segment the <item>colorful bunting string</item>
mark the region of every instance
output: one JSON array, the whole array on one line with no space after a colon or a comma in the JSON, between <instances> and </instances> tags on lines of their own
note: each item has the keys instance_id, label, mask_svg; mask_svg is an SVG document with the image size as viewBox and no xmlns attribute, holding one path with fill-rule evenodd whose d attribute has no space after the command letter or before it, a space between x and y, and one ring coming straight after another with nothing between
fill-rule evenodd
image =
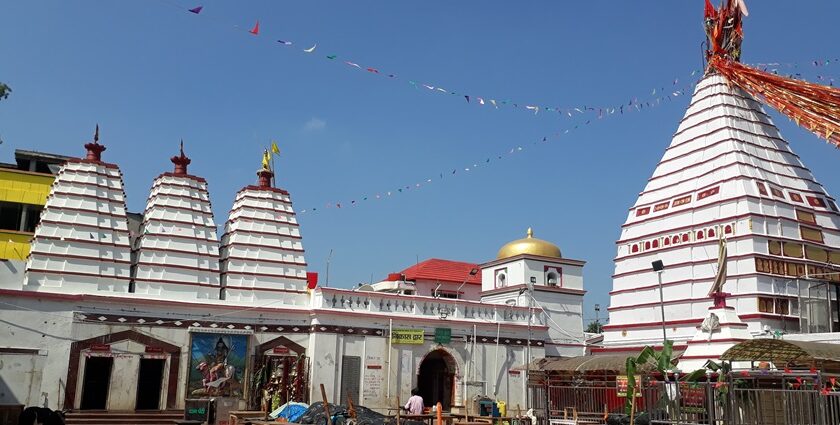
<instances>
[{"instance_id":1,"label":"colorful bunting string","mask_svg":"<svg viewBox=\"0 0 840 425\"><path fill-rule=\"evenodd\" d=\"M524 102L487 96L478 96L444 88L436 84L422 83L417 79L409 79L401 77L394 73L384 72L378 67L363 65L335 54L327 54L322 58L334 63L344 65L351 69L362 71L368 74L391 80L406 82L412 88L436 94L465 99L467 104L478 106L490 106L494 109L518 109L535 116L542 112L548 112L565 118L571 119L580 114L596 114L600 116L613 113L620 110L623 105L603 106L593 106L587 105L560 107L556 106L546 106L531 102ZM666 85L653 89L653 95L660 93L666 94L674 91L679 82L679 78L675 78L666 92ZM294 42L287 39L277 39L273 44L283 46L294 46ZM260 25L258 20L252 29L246 31L253 35L260 35ZM314 43L311 47L299 50L300 52L310 54L315 53L318 43ZM186 10L198 16L203 9L203 5ZM698 69L691 71L690 76L702 75L703 71ZM183 10L181 6L170 3L166 0L160 0L165 3L178 9ZM664 96L647 99L652 102L660 102ZM629 105L640 102L635 98L628 101ZM244 30L240 26L234 25L233 29Z\"/></svg>"},{"instance_id":2,"label":"colorful bunting string","mask_svg":"<svg viewBox=\"0 0 840 425\"><path fill-rule=\"evenodd\" d=\"M297 214L311 214L330 209L341 209L345 207L354 207L368 201L383 200L413 190L417 190L433 183L448 179L474 171L482 167L487 167L502 160L523 152L528 149L562 139L584 127L596 123L599 119L608 118L611 114L604 114L595 119L589 119L570 126L564 130L559 131L554 134L535 139L528 143L511 146L508 150L473 162L451 170L440 171L431 177L409 184L373 194L364 195L348 201L336 201L328 203L321 207L313 207L300 210ZM654 102L632 102L627 105L622 105L616 114L621 115L641 111L669 103L675 98L685 95L699 81L693 81Z\"/></svg>"}]
</instances>

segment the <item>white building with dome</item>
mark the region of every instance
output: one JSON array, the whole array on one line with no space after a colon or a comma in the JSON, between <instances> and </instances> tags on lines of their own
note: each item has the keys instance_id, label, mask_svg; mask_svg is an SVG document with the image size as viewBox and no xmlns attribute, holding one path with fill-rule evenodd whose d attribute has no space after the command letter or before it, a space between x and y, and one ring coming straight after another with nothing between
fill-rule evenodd
<instances>
[{"instance_id":1,"label":"white building with dome","mask_svg":"<svg viewBox=\"0 0 840 425\"><path fill-rule=\"evenodd\" d=\"M56 409L120 411L182 409L186 399L225 395L240 409L260 409L273 400L318 401L322 383L331 402L345 402L349 396L357 404L383 410L409 398L411 388L419 387L428 405L440 401L445 409L460 410L476 395L487 395L527 409L525 363L546 356L584 354L582 324L583 262L562 257L558 246L535 238L529 229L527 237L502 246L496 259L482 264L431 259L390 275L384 282L353 289L319 287L304 258L303 234L288 191L270 185L272 170L260 168L257 183L244 186L236 195L220 237L210 206L209 181L186 172L190 160L183 151L171 159L175 169L154 179L143 215L126 212L123 177L117 165L103 161L104 144L87 143L87 158L67 161L58 172L31 243L32 252L27 261L8 260L0 270L0 341L0 381L7 387L0 395L0 403L46 406Z\"/></svg>"}]
</instances>

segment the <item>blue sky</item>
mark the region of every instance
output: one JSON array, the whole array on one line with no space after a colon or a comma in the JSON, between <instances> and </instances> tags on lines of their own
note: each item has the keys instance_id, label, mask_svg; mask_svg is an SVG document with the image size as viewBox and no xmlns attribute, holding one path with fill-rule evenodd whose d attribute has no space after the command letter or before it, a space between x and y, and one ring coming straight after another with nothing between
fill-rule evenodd
<instances>
[{"instance_id":1,"label":"blue sky","mask_svg":"<svg viewBox=\"0 0 840 425\"><path fill-rule=\"evenodd\" d=\"M254 181L262 148L275 138L284 153L278 161L278 185L291 191L299 215L309 268L322 273L332 249L331 286L350 287L431 257L478 262L492 260L500 246L534 228L536 236L559 244L565 257L585 260L586 318L594 317L592 305L600 302L604 317L620 226L668 143L687 104L688 96L639 112L596 120L567 135L536 146L532 143L576 124L556 113L533 114L507 107L497 109L411 86L409 79L466 94L546 106L617 105L650 98L653 88L685 86L692 70L701 68L702 1L613 1L561 2L444 1L400 2L250 1L246 2L150 0L146 1L44 1L4 2L0 41L0 80L12 86L12 96L0 102L0 161L11 161L15 147L79 156L98 122L107 148L104 159L122 166L130 211L142 211L153 177L171 168L169 161L182 137L193 162L189 171L208 179L217 222L224 222L236 190ZM838 1L749 1L751 15L745 23L744 61L798 63L800 67L779 67L781 71L800 72L808 79L840 77L840 62L817 68L809 64L815 59L838 58ZM774 113L778 125L807 166L835 197L839 194L838 151ZM348 60L400 76L392 80L340 64ZM260 19L260 37L243 32ZM203 4L200 16L185 10ZM280 46L276 39L292 40L294 46ZM317 44L310 56L299 50ZM372 200L390 190L393 196ZM339 201L343 208L324 208ZM418 189L414 184L434 180Z\"/></svg>"}]
</instances>

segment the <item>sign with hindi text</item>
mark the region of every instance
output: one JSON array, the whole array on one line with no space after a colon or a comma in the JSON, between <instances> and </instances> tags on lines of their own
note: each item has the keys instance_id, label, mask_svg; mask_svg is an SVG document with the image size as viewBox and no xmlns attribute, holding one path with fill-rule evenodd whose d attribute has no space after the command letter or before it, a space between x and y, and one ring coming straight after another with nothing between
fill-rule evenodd
<instances>
[{"instance_id":1,"label":"sign with hindi text","mask_svg":"<svg viewBox=\"0 0 840 425\"><path fill-rule=\"evenodd\" d=\"M415 344L422 345L424 342L424 331L421 329L393 329L391 333L391 344Z\"/></svg>"}]
</instances>

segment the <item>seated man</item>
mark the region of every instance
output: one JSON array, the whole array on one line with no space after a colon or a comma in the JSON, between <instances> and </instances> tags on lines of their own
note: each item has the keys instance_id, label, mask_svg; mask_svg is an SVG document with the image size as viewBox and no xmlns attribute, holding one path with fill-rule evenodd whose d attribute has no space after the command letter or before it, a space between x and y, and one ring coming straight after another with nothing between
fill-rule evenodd
<instances>
[{"instance_id":1,"label":"seated man","mask_svg":"<svg viewBox=\"0 0 840 425\"><path fill-rule=\"evenodd\" d=\"M412 395L409 399L404 407L404 409L408 411L409 414L415 415L419 415L423 414L424 406L423 402L423 398L419 394L419 388L415 388L410 391Z\"/></svg>"}]
</instances>

